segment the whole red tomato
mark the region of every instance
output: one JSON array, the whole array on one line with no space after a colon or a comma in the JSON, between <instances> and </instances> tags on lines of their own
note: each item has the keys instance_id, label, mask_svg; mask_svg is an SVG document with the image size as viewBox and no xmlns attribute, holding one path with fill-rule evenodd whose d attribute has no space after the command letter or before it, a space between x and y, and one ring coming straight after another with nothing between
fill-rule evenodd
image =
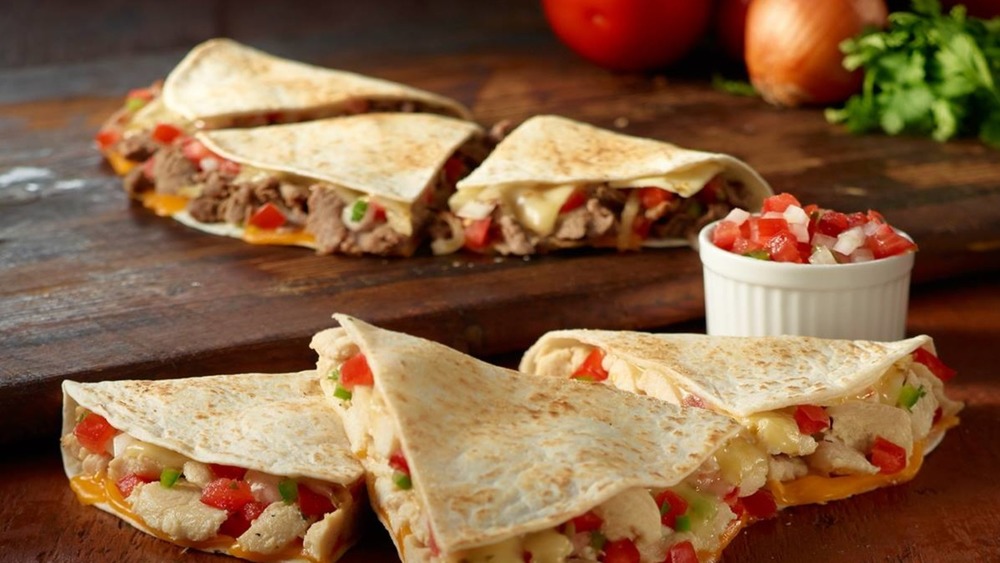
<instances>
[{"instance_id":1,"label":"whole red tomato","mask_svg":"<svg viewBox=\"0 0 1000 563\"><path fill-rule=\"evenodd\" d=\"M745 26L748 7L752 0L720 0L714 18L714 29L717 41L725 53L733 59L742 62L744 58Z\"/></svg>"},{"instance_id":2,"label":"whole red tomato","mask_svg":"<svg viewBox=\"0 0 1000 563\"><path fill-rule=\"evenodd\" d=\"M603 67L619 71L635 71L661 68L679 60L691 49L702 36L710 21L712 0L543 0L544 11L551 27L560 40L583 57Z\"/></svg>"}]
</instances>

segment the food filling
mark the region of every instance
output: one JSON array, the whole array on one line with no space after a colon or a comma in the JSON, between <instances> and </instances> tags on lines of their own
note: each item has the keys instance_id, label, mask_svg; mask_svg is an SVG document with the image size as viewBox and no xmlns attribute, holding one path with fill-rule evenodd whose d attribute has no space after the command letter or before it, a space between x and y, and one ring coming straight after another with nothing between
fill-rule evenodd
<instances>
[{"instance_id":1,"label":"food filling","mask_svg":"<svg viewBox=\"0 0 1000 563\"><path fill-rule=\"evenodd\" d=\"M766 468L766 487L781 506L825 502L908 480L916 474L925 453L934 447L947 429L955 425L962 404L947 398L944 386L957 373L928 351L922 348L896 362L876 383L855 396L826 404L804 404L752 415L741 421L750 441L745 445L721 454L720 469L723 475L741 474L750 466ZM537 357L537 373L607 383L623 389L694 407L707 407L704 399L664 380L661 376L640 370L599 348L581 344L552 351Z\"/></svg>"},{"instance_id":2,"label":"food filling","mask_svg":"<svg viewBox=\"0 0 1000 563\"><path fill-rule=\"evenodd\" d=\"M355 541L354 515L363 499L360 481L350 487L309 478L290 478L234 466L199 462L180 454L137 439L114 428L99 414L77 407L77 424L61 440L64 452L81 463L81 472L70 481L79 499L86 504L106 503L115 512L150 534L188 547L224 553L257 561L274 561L305 557L320 562L334 560Z\"/></svg>"},{"instance_id":3,"label":"food filling","mask_svg":"<svg viewBox=\"0 0 1000 563\"><path fill-rule=\"evenodd\" d=\"M777 511L772 494L764 488L768 468L764 456L749 461L744 454L754 447L742 437L736 437L683 482L665 489L630 488L586 512L548 529L533 532L449 555L449 560L473 563L503 563L583 561L614 562L713 561L741 528L752 521L772 517ZM382 398L373 388L374 379L366 359L345 333L337 338L335 357L320 357L319 369L327 375L324 385L344 414L345 428L358 455L367 459L366 469L370 475L369 487L381 510L379 516L391 531L401 555L410 561L442 556L423 512L404 452Z\"/></svg>"},{"instance_id":4,"label":"food filling","mask_svg":"<svg viewBox=\"0 0 1000 563\"><path fill-rule=\"evenodd\" d=\"M699 190L691 197L682 197L667 188L672 184L666 178L648 178L627 182L550 186L531 185L475 190L460 190L449 202L458 223L465 248L478 252L495 251L502 254L527 255L555 249L585 246L634 250L663 241L694 239L701 227L725 216L733 207L748 206L749 195L742 183L727 178L712 166L710 176L698 179Z\"/></svg>"}]
</instances>

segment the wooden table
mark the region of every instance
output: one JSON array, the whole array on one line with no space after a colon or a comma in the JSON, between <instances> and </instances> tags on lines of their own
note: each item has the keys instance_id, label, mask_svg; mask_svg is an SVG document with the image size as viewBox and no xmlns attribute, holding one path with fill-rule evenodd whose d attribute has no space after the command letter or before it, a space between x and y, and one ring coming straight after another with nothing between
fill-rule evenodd
<instances>
[{"instance_id":1,"label":"wooden table","mask_svg":"<svg viewBox=\"0 0 1000 563\"><path fill-rule=\"evenodd\" d=\"M223 33L292 57L409 83L455 97L472 107L481 124L552 112L700 149L732 153L756 167L776 188L823 205L846 209L878 208L920 243L908 331L936 336L942 355L962 372L954 391L969 402L963 426L953 431L914 483L827 506L793 509L740 535L727 554L727 561L939 559L1000 558L1000 525L991 475L997 466L999 426L993 347L1000 341L1000 155L971 140L943 145L924 139L851 136L825 123L819 110L783 110L711 90L705 69L691 62L664 76L612 75L579 60L551 39L534 1L520 0L497 14L454 0L384 0L341 13L317 0L276 12L271 2L179 2L172 6L214 16L176 29L159 4L138 2L129 19L121 17L119 2L100 0L82 9L69 2L14 2L11 13L23 25L0 29L0 157L0 440L10 452L1 463L0 560L95 561L210 560L136 533L105 514L78 506L64 483L55 450L60 380L170 377L307 368L314 360L306 342L337 310L508 363L542 332L564 326L702 331L703 301L699 259L687 248L637 253L575 252L526 260L462 255L394 260L318 257L302 249L256 247L195 232L131 206L89 142L100 121L119 104L122 92L164 75L196 40ZM348 560L395 559L385 535L373 530ZM92 41L75 41L85 29Z\"/></svg>"}]
</instances>

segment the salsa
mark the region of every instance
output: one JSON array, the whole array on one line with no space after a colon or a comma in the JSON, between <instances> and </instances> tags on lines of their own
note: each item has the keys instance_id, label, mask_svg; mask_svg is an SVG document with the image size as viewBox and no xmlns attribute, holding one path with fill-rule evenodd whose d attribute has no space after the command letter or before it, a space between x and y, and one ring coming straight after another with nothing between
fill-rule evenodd
<instances>
[{"instance_id":1,"label":"salsa","mask_svg":"<svg viewBox=\"0 0 1000 563\"><path fill-rule=\"evenodd\" d=\"M760 214L752 214L742 209L734 209L723 219L717 223L712 233L712 242L721 249L745 256L770 261L810 264L834 264L864 262L899 255L917 250L916 244L896 231L877 211L846 213L821 208L814 204L803 206L792 194L782 193L765 199Z\"/></svg>"}]
</instances>

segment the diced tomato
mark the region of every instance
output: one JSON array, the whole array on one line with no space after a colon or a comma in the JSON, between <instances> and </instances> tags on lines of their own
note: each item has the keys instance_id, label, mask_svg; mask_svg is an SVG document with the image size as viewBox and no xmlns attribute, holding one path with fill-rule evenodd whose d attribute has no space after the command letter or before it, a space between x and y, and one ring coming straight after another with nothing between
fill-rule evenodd
<instances>
[{"instance_id":1,"label":"diced tomato","mask_svg":"<svg viewBox=\"0 0 1000 563\"><path fill-rule=\"evenodd\" d=\"M698 559L697 554L693 545L690 541L684 541L675 544L670 547L666 555L664 563L698 563Z\"/></svg>"},{"instance_id":2,"label":"diced tomato","mask_svg":"<svg viewBox=\"0 0 1000 563\"><path fill-rule=\"evenodd\" d=\"M943 416L943 410L940 406L938 407L937 407L934 413L932 420L932 425L936 424L940 421Z\"/></svg>"},{"instance_id":3,"label":"diced tomato","mask_svg":"<svg viewBox=\"0 0 1000 563\"><path fill-rule=\"evenodd\" d=\"M229 160L224 159L220 159L219 167L219 171L227 176L234 177L238 175L241 169L241 165L239 163Z\"/></svg>"},{"instance_id":4,"label":"diced tomato","mask_svg":"<svg viewBox=\"0 0 1000 563\"><path fill-rule=\"evenodd\" d=\"M182 154L190 161L197 165L199 165L202 159L215 156L202 142L192 138L187 140L186 140L182 146Z\"/></svg>"},{"instance_id":5,"label":"diced tomato","mask_svg":"<svg viewBox=\"0 0 1000 563\"><path fill-rule=\"evenodd\" d=\"M89 413L75 425L73 433L82 446L91 452L100 454L105 452L109 441L114 437L117 432L108 422L104 417L95 413Z\"/></svg>"},{"instance_id":6,"label":"diced tomato","mask_svg":"<svg viewBox=\"0 0 1000 563\"><path fill-rule=\"evenodd\" d=\"M569 196L560 208L559 213L565 213L571 211L584 205L587 200L587 194L583 191L576 188Z\"/></svg>"},{"instance_id":7,"label":"diced tomato","mask_svg":"<svg viewBox=\"0 0 1000 563\"><path fill-rule=\"evenodd\" d=\"M758 242L750 240L749 238L742 237L735 240L731 251L737 254L744 255L755 251L764 250L764 246ZM748 221L743 224L750 223Z\"/></svg>"},{"instance_id":8,"label":"diced tomato","mask_svg":"<svg viewBox=\"0 0 1000 563\"><path fill-rule=\"evenodd\" d=\"M593 348L581 365L572 375L572 378L596 382L606 380L609 374L604 368L602 364L605 354L600 348Z\"/></svg>"},{"instance_id":9,"label":"diced tomato","mask_svg":"<svg viewBox=\"0 0 1000 563\"><path fill-rule=\"evenodd\" d=\"M746 497L739 499L748 515L755 519L763 519L770 518L776 515L777 511L777 506L772 493L765 489L761 489Z\"/></svg>"},{"instance_id":10,"label":"diced tomato","mask_svg":"<svg viewBox=\"0 0 1000 563\"><path fill-rule=\"evenodd\" d=\"M409 475L410 473L407 460L401 450L397 450L390 455L389 462L390 467L398 471L405 473Z\"/></svg>"},{"instance_id":11,"label":"diced tomato","mask_svg":"<svg viewBox=\"0 0 1000 563\"><path fill-rule=\"evenodd\" d=\"M648 238L650 230L652 226L652 222L643 215L639 215L634 218L632 228L633 232L638 236L640 240L644 240Z\"/></svg>"},{"instance_id":12,"label":"diced tomato","mask_svg":"<svg viewBox=\"0 0 1000 563\"><path fill-rule=\"evenodd\" d=\"M154 481L155 479L144 477L134 473L129 473L119 479L116 483L117 488L121 492L122 496L126 498L131 494L135 487L140 484L147 483Z\"/></svg>"},{"instance_id":13,"label":"diced tomato","mask_svg":"<svg viewBox=\"0 0 1000 563\"><path fill-rule=\"evenodd\" d=\"M453 154L446 162L443 168L446 179L448 183L453 185L459 181L467 172L467 168L465 164L459 156Z\"/></svg>"},{"instance_id":14,"label":"diced tomato","mask_svg":"<svg viewBox=\"0 0 1000 563\"><path fill-rule=\"evenodd\" d=\"M639 197L642 207L647 209L651 209L656 207L662 203L670 201L678 197L674 193L655 187L644 187L639 189Z\"/></svg>"},{"instance_id":15,"label":"diced tomato","mask_svg":"<svg viewBox=\"0 0 1000 563\"><path fill-rule=\"evenodd\" d=\"M943 382L947 382L954 378L957 374L956 370L949 367L945 364L935 355L923 348L919 348L913 352L913 360L924 365L937 377Z\"/></svg>"},{"instance_id":16,"label":"diced tomato","mask_svg":"<svg viewBox=\"0 0 1000 563\"><path fill-rule=\"evenodd\" d=\"M869 209L867 212L867 217L869 222L882 224L886 223L884 216L880 212L873 210Z\"/></svg>"},{"instance_id":17,"label":"diced tomato","mask_svg":"<svg viewBox=\"0 0 1000 563\"><path fill-rule=\"evenodd\" d=\"M870 249L876 259L881 258L898 255L912 250L916 250L916 245L912 242L896 232L889 224L882 223L878 227L870 236L866 238L865 246Z\"/></svg>"},{"instance_id":18,"label":"diced tomato","mask_svg":"<svg viewBox=\"0 0 1000 563\"><path fill-rule=\"evenodd\" d=\"M676 525L676 519L687 512L689 506L687 501L682 497L676 493L670 490L665 490L655 497L656 503L660 510L662 524L673 529Z\"/></svg>"},{"instance_id":19,"label":"diced tomato","mask_svg":"<svg viewBox=\"0 0 1000 563\"><path fill-rule=\"evenodd\" d=\"M272 202L268 202L256 209L248 220L248 224L264 230L274 230L284 225L287 221L283 212Z\"/></svg>"},{"instance_id":20,"label":"diced tomato","mask_svg":"<svg viewBox=\"0 0 1000 563\"><path fill-rule=\"evenodd\" d=\"M427 533L428 541L428 547L432 555L436 557L440 556L440 549L437 543L436 544L436 539L428 524L428 535Z\"/></svg>"},{"instance_id":21,"label":"diced tomato","mask_svg":"<svg viewBox=\"0 0 1000 563\"><path fill-rule=\"evenodd\" d=\"M727 504L738 519L742 518L743 514L746 513L746 509L738 495L739 491L739 487L734 487L724 498L724 502Z\"/></svg>"},{"instance_id":22,"label":"diced tomato","mask_svg":"<svg viewBox=\"0 0 1000 563\"><path fill-rule=\"evenodd\" d=\"M340 383L346 389L351 390L357 385L364 385L369 386L373 385L373 376L366 358L362 353L358 353L353 356L344 362L340 370Z\"/></svg>"},{"instance_id":23,"label":"diced tomato","mask_svg":"<svg viewBox=\"0 0 1000 563\"><path fill-rule=\"evenodd\" d=\"M298 500L300 511L306 518L315 517L320 517L334 510L335 507L331 499L310 489L301 483L298 486Z\"/></svg>"},{"instance_id":24,"label":"diced tomato","mask_svg":"<svg viewBox=\"0 0 1000 563\"><path fill-rule=\"evenodd\" d=\"M852 228L856 226L862 226L868 222L868 215L862 212L854 212L846 215L848 223L848 228Z\"/></svg>"},{"instance_id":25,"label":"diced tomato","mask_svg":"<svg viewBox=\"0 0 1000 563\"><path fill-rule=\"evenodd\" d=\"M465 243L465 247L471 250L482 250L488 245L490 237L491 218L487 217L479 220L473 220L464 226Z\"/></svg>"},{"instance_id":26,"label":"diced tomato","mask_svg":"<svg viewBox=\"0 0 1000 563\"><path fill-rule=\"evenodd\" d=\"M766 213L772 211L780 213L783 213L789 206L794 205L801 208L802 204L792 195L788 193L781 193L765 199L762 206L762 213Z\"/></svg>"},{"instance_id":27,"label":"diced tomato","mask_svg":"<svg viewBox=\"0 0 1000 563\"><path fill-rule=\"evenodd\" d=\"M695 196L698 201L708 204L712 204L725 200L725 182L721 176L715 176L707 182Z\"/></svg>"},{"instance_id":28,"label":"diced tomato","mask_svg":"<svg viewBox=\"0 0 1000 563\"><path fill-rule=\"evenodd\" d=\"M95 135L95 141L100 149L105 149L119 141L122 135L118 131L110 129L102 129Z\"/></svg>"},{"instance_id":29,"label":"diced tomato","mask_svg":"<svg viewBox=\"0 0 1000 563\"><path fill-rule=\"evenodd\" d=\"M238 480L243 479L248 469L222 464L209 464L213 474L217 478L224 478Z\"/></svg>"},{"instance_id":30,"label":"diced tomato","mask_svg":"<svg viewBox=\"0 0 1000 563\"><path fill-rule=\"evenodd\" d=\"M375 202L370 200L369 203L372 207L374 211L374 220L377 222L382 222L386 221L386 209L381 205Z\"/></svg>"},{"instance_id":31,"label":"diced tomato","mask_svg":"<svg viewBox=\"0 0 1000 563\"><path fill-rule=\"evenodd\" d=\"M640 563L640 554L633 541L627 538L623 538L615 541L608 541L603 547L604 555L602 561L605 563Z\"/></svg>"},{"instance_id":32,"label":"diced tomato","mask_svg":"<svg viewBox=\"0 0 1000 563\"><path fill-rule=\"evenodd\" d=\"M779 234L789 232L789 227L787 221L782 218L772 218L756 217L747 220L750 222L750 238L760 243L764 244L766 240Z\"/></svg>"},{"instance_id":33,"label":"diced tomato","mask_svg":"<svg viewBox=\"0 0 1000 563\"><path fill-rule=\"evenodd\" d=\"M231 513L228 517L222 524L219 529L219 533L233 538L237 538L247 531L251 527L251 522L245 517L242 510Z\"/></svg>"},{"instance_id":34,"label":"diced tomato","mask_svg":"<svg viewBox=\"0 0 1000 563\"><path fill-rule=\"evenodd\" d=\"M712 231L712 242L718 247L724 250L731 250L735 242L740 236L740 228L735 222L729 221L720 221Z\"/></svg>"},{"instance_id":35,"label":"diced tomato","mask_svg":"<svg viewBox=\"0 0 1000 563\"><path fill-rule=\"evenodd\" d=\"M594 512L593 511L589 511L570 520L576 533L580 533L598 531L603 524L603 519Z\"/></svg>"},{"instance_id":36,"label":"diced tomato","mask_svg":"<svg viewBox=\"0 0 1000 563\"><path fill-rule=\"evenodd\" d=\"M170 124L160 123L154 127L152 134L153 139L161 143L168 144L178 137L182 135L182 130Z\"/></svg>"},{"instance_id":37,"label":"diced tomato","mask_svg":"<svg viewBox=\"0 0 1000 563\"><path fill-rule=\"evenodd\" d=\"M876 436L872 448L870 455L870 462L879 468L879 473L890 474L900 473L907 465L906 452L904 448L880 436Z\"/></svg>"},{"instance_id":38,"label":"diced tomato","mask_svg":"<svg viewBox=\"0 0 1000 563\"><path fill-rule=\"evenodd\" d=\"M794 236L790 232L786 231L777 234L770 238L765 245L771 256L772 260L780 262L802 263L802 256L798 248L798 244Z\"/></svg>"},{"instance_id":39,"label":"diced tomato","mask_svg":"<svg viewBox=\"0 0 1000 563\"><path fill-rule=\"evenodd\" d=\"M802 208L806 215L811 218L819 209L818 204L809 204Z\"/></svg>"},{"instance_id":40,"label":"diced tomato","mask_svg":"<svg viewBox=\"0 0 1000 563\"><path fill-rule=\"evenodd\" d=\"M827 429L830 425L830 419L828 413L823 407L814 405L801 405L796 407L793 415L799 429L802 434L812 435Z\"/></svg>"},{"instance_id":41,"label":"diced tomato","mask_svg":"<svg viewBox=\"0 0 1000 563\"><path fill-rule=\"evenodd\" d=\"M849 228L848 218L845 214L834 211L826 210L820 215L816 222L816 232L830 236L835 237Z\"/></svg>"},{"instance_id":42,"label":"diced tomato","mask_svg":"<svg viewBox=\"0 0 1000 563\"><path fill-rule=\"evenodd\" d=\"M241 511L243 515L249 522L253 522L255 520L261 515L268 505L268 503L253 501L246 504Z\"/></svg>"},{"instance_id":43,"label":"diced tomato","mask_svg":"<svg viewBox=\"0 0 1000 563\"><path fill-rule=\"evenodd\" d=\"M249 484L245 481L227 478L217 478L207 484L204 488L200 499L202 503L213 507L225 510L231 513L242 509L246 504L255 500Z\"/></svg>"}]
</instances>

